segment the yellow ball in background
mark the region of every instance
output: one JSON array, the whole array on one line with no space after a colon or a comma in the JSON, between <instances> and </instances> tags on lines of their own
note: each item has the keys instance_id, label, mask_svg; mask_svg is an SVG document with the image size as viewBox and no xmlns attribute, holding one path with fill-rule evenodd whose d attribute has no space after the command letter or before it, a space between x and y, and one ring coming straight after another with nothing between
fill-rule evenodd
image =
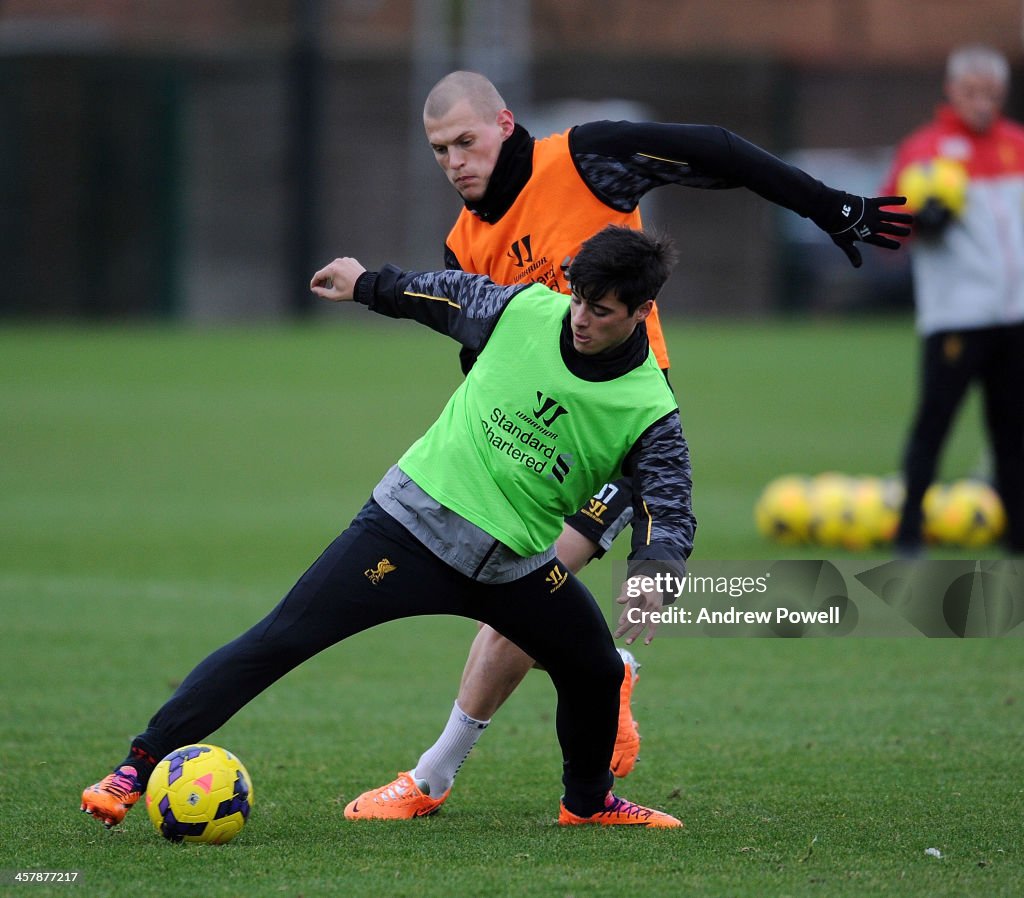
<instances>
[{"instance_id":1,"label":"yellow ball in background","mask_svg":"<svg viewBox=\"0 0 1024 898\"><path fill-rule=\"evenodd\" d=\"M754 506L754 518L762 536L784 545L807 544L825 547L841 547L849 551L864 551L891 543L897 530L905 493L901 479L896 476L852 476L834 470L811 476L791 474L777 477L766 485Z\"/></svg>"},{"instance_id":2,"label":"yellow ball in background","mask_svg":"<svg viewBox=\"0 0 1024 898\"><path fill-rule=\"evenodd\" d=\"M967 547L978 547L990 544L999 539L1005 530L1006 522L1005 512L997 492L989 485L981 481L964 479L948 485L934 485L926 495L924 505L926 535L935 541L948 545Z\"/></svg>"},{"instance_id":3,"label":"yellow ball in background","mask_svg":"<svg viewBox=\"0 0 1024 898\"><path fill-rule=\"evenodd\" d=\"M825 472L815 476L812 480L810 497L811 511L810 534L811 540L816 544L828 547L841 546L853 516L852 499L854 480L847 475L836 472Z\"/></svg>"},{"instance_id":4,"label":"yellow ball in background","mask_svg":"<svg viewBox=\"0 0 1024 898\"><path fill-rule=\"evenodd\" d=\"M954 216L958 216L963 212L967 198L968 177L966 169L962 163L956 160L943 157L911 163L902 170L897 181L897 192L907 198L906 209L912 213L920 210L929 198L935 198L948 208Z\"/></svg>"},{"instance_id":5,"label":"yellow ball in background","mask_svg":"<svg viewBox=\"0 0 1024 898\"><path fill-rule=\"evenodd\" d=\"M763 490L755 505L754 516L757 528L763 536L783 544L798 544L807 541L811 516L810 495L810 483L807 477L799 475L783 475L770 482Z\"/></svg>"},{"instance_id":6,"label":"yellow ball in background","mask_svg":"<svg viewBox=\"0 0 1024 898\"><path fill-rule=\"evenodd\" d=\"M849 517L841 538L842 545L849 550L856 551L890 543L894 538L898 525L902 507L904 492L902 481L891 477L863 476L858 478L851 478Z\"/></svg>"},{"instance_id":7,"label":"yellow ball in background","mask_svg":"<svg viewBox=\"0 0 1024 898\"><path fill-rule=\"evenodd\" d=\"M788 475L776 478L765 487L755 506L754 515L760 534L781 544L810 544L828 548L839 547L851 552L864 551L891 544L897 532L905 496L905 488L899 476L855 476L829 471L814 476ZM963 479L948 483L936 482L929 487L922 500L923 534L928 543L964 548L982 547L996 542L1006 531L1006 513L997 491L990 484L974 479Z\"/></svg>"},{"instance_id":8,"label":"yellow ball in background","mask_svg":"<svg viewBox=\"0 0 1024 898\"><path fill-rule=\"evenodd\" d=\"M935 543L947 541L946 534L942 532L938 522L946 505L949 489L948 483L934 482L927 489L922 501L923 525L923 536L928 542Z\"/></svg>"}]
</instances>

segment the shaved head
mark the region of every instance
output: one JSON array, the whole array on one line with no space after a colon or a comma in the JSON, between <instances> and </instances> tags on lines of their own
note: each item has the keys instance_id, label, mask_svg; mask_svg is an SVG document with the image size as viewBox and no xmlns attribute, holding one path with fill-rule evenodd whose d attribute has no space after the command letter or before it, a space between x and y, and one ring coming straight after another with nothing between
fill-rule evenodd
<instances>
[{"instance_id":1,"label":"shaved head","mask_svg":"<svg viewBox=\"0 0 1024 898\"><path fill-rule=\"evenodd\" d=\"M442 78L431 90L426 99L423 113L424 119L437 120L447 115L455 105L461 101L466 101L472 109L481 119L493 121L502 110L506 108L503 98L490 80L479 73L467 71L455 71Z\"/></svg>"},{"instance_id":2,"label":"shaved head","mask_svg":"<svg viewBox=\"0 0 1024 898\"><path fill-rule=\"evenodd\" d=\"M455 71L442 78L430 92L424 104L423 122L427 139L438 162L450 182L467 202L478 202L485 195L504 143L513 133L515 126L513 115L490 80L478 73L467 71Z\"/></svg>"}]
</instances>

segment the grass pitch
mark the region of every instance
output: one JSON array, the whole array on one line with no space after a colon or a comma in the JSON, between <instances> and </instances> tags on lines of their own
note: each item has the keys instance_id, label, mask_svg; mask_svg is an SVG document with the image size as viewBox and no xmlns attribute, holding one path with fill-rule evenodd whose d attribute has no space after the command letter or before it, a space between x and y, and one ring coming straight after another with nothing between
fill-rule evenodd
<instances>
[{"instance_id":1,"label":"grass pitch","mask_svg":"<svg viewBox=\"0 0 1024 898\"><path fill-rule=\"evenodd\" d=\"M225 847L173 846L160 840L139 808L111 833L77 811L80 791L122 757L128 742L194 663L265 613L357 509L381 474L434 417L459 379L453 343L410 324L366 321L364 311L344 309L342 327L220 331L12 328L0 331L0 804L3 893L128 895L589 896L653 895L1014 896L1024 892L1020 648L1018 640L776 640L660 638L637 653L644 665L634 704L645 737L640 765L619 791L684 818L684 832L564 829L555 826L560 773L550 683L532 673L475 749L441 815L406 825L348 823L341 812L349 799L412 765L446 719L474 626L457 618L405 621L379 628L324 653L270 689L209 739L238 753L253 775L256 807L244 833ZM756 535L750 509L764 483L783 472L889 473L896 469L913 397L917 348L908 322L834 325L685 324L670 328L674 379L693 456L700 558L816 557L820 549L778 549ZM977 465L982 445L976 404L967 409L943 460L946 477L960 476ZM625 555L625 541L585 576L611 616L611 560ZM79 872L78 886L14 883L19 870Z\"/></svg>"}]
</instances>

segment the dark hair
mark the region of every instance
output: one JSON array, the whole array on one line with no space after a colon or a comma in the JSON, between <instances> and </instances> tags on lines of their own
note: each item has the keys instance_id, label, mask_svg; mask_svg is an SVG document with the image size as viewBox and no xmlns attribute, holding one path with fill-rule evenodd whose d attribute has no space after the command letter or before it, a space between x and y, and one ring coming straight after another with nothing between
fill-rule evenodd
<instances>
[{"instance_id":1,"label":"dark hair","mask_svg":"<svg viewBox=\"0 0 1024 898\"><path fill-rule=\"evenodd\" d=\"M632 312L643 303L655 298L671 272L677 260L677 254L670 238L663 236L656 237L627 227L610 225L586 240L569 267L568 276L573 292L584 301L597 302L611 293Z\"/></svg>"}]
</instances>

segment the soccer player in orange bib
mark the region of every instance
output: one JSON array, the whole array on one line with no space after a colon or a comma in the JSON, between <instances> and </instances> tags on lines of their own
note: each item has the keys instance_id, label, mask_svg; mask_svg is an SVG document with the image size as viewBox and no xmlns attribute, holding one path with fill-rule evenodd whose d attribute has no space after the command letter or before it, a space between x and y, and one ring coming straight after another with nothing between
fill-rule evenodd
<instances>
[{"instance_id":1,"label":"soccer player in orange bib","mask_svg":"<svg viewBox=\"0 0 1024 898\"><path fill-rule=\"evenodd\" d=\"M855 240L894 250L899 245L887 236L904 234L909 215L880 209L897 198L864 198L831 188L723 128L703 125L598 121L579 125L563 133L537 140L518 124L494 85L482 74L457 70L439 81L427 95L423 115L426 137L440 167L465 204L445 243L445 267L486 275L498 283L513 285L540 282L562 293L570 293L565 273L583 241L609 224L641 229L639 200L652 189L667 185L712 188L742 187L810 219L829 234L856 267L862 262ZM449 795L457 772L494 714L534 665L533 659L491 628L483 625L471 647L454 707L437 741L422 754L416 766L385 785L362 794L345 808L348 818L410 819L436 812ZM605 552L633 517L631 479L621 478L604 485L566 524L556 546L559 560L574 573ZM625 777L636 763L641 737L629 705L639 666L629 650L619 649L624 668L612 772ZM650 347L667 377L669 361L656 307L644 322ZM631 563L645 559L644 528L633 528ZM644 628L629 626L623 616L615 633L631 645ZM473 366L473 352L462 350L463 371ZM681 547L687 557L692 544Z\"/></svg>"}]
</instances>

